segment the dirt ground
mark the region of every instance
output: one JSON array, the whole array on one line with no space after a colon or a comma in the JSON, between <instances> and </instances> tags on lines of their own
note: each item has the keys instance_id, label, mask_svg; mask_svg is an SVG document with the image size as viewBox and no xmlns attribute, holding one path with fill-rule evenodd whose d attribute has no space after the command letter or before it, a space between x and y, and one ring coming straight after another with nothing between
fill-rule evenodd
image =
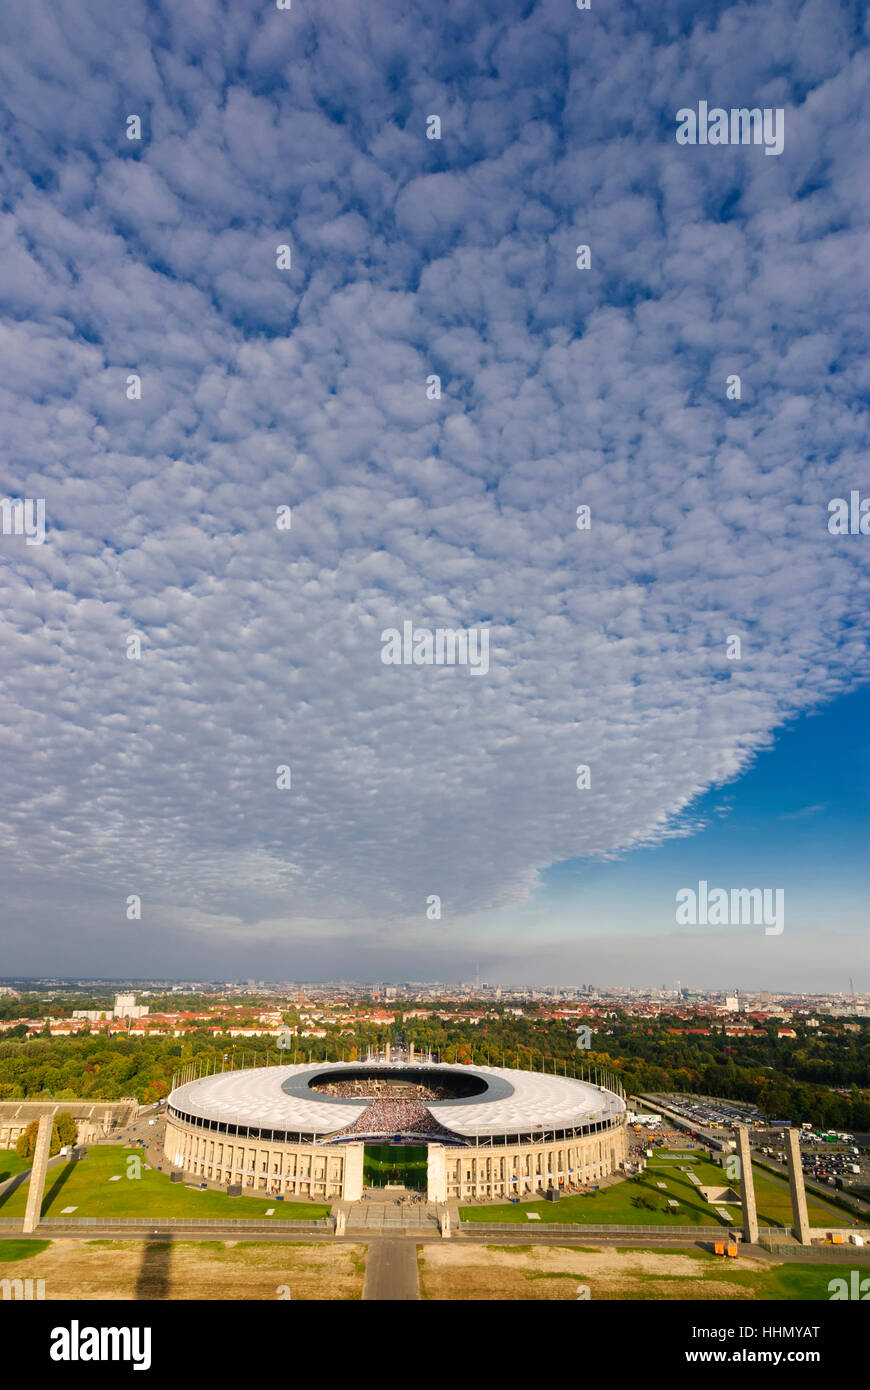
<instances>
[{"instance_id":1,"label":"dirt ground","mask_svg":"<svg viewBox=\"0 0 870 1390\"><path fill-rule=\"evenodd\" d=\"M366 1250L363 1245L346 1245L227 1242L182 1242L165 1244L124 1241L88 1242L58 1239L47 1250L32 1258L0 1265L0 1279L45 1279L45 1300L168 1300L349 1300L362 1298Z\"/></svg>"},{"instance_id":2,"label":"dirt ground","mask_svg":"<svg viewBox=\"0 0 870 1390\"><path fill-rule=\"evenodd\" d=\"M425 1298L436 1300L544 1301L578 1299L581 1284L589 1287L593 1299L713 1300L751 1298L752 1291L715 1278L716 1269L678 1252L623 1251L604 1247L586 1251L544 1246L521 1249L449 1246L445 1244L423 1246L420 1252L421 1291ZM740 1265L742 1272L769 1270L770 1263L744 1258Z\"/></svg>"}]
</instances>

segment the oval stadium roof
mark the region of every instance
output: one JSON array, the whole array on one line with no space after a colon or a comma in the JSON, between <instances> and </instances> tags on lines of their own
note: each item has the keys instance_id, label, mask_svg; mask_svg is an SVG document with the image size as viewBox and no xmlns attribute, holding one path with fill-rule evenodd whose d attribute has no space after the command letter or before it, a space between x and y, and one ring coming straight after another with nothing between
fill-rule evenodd
<instances>
[{"instance_id":1,"label":"oval stadium roof","mask_svg":"<svg viewBox=\"0 0 870 1390\"><path fill-rule=\"evenodd\" d=\"M487 1089L472 1097L424 1102L428 1111L442 1127L463 1138L480 1138L490 1135L577 1128L625 1112L625 1102L611 1091L569 1077L511 1069L446 1064L367 1062L349 1063L323 1062L276 1066L216 1074L178 1086L169 1097L169 1106L201 1119L316 1136L334 1135L365 1114L369 1101L333 1096L310 1090L310 1083L317 1077L338 1080L345 1074L357 1076L362 1072L382 1077L424 1073L436 1081L439 1076L478 1077Z\"/></svg>"}]
</instances>

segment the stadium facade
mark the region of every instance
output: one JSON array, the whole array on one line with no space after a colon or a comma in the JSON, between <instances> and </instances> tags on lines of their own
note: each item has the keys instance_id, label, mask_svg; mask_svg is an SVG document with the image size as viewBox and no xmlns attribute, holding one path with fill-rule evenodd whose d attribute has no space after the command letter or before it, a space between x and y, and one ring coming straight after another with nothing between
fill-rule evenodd
<instances>
[{"instance_id":1,"label":"stadium facade","mask_svg":"<svg viewBox=\"0 0 870 1390\"><path fill-rule=\"evenodd\" d=\"M257 1194L295 1198L358 1200L362 1196L365 1144L409 1144L427 1147L427 1196L430 1201L496 1200L577 1189L620 1170L627 1160L626 1105L618 1090L569 1077L502 1068L391 1061L358 1063L313 1063L256 1068L201 1077L174 1087L168 1099L164 1154L171 1166L196 1179Z\"/></svg>"}]
</instances>

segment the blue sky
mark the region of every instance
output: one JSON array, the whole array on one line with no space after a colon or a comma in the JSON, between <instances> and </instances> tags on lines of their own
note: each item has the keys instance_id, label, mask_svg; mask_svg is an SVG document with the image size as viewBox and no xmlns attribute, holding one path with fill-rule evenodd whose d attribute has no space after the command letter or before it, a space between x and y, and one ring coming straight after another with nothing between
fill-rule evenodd
<instances>
[{"instance_id":1,"label":"blue sky","mask_svg":"<svg viewBox=\"0 0 870 1390\"><path fill-rule=\"evenodd\" d=\"M546 922L556 950L580 934L586 945L572 957L592 978L636 985L654 980L671 988L678 977L684 986L806 989L810 967L820 987L848 991L850 975L860 991L867 972L867 874L870 815L870 694L865 687L784 729L747 772L732 784L699 797L691 811L704 825L689 837L630 852L608 862L568 861L544 873L542 888L526 911L541 932ZM785 892L787 930L774 943L765 943L763 933L738 927L717 942L715 952L700 952L695 934L675 925L675 894L680 887L696 887L703 878L711 890L718 886L778 886ZM605 944L611 933L624 943L619 955ZM825 942L824 960L818 956L818 940Z\"/></svg>"},{"instance_id":2,"label":"blue sky","mask_svg":"<svg viewBox=\"0 0 870 1390\"><path fill-rule=\"evenodd\" d=\"M45 544L0 534L2 950L7 972L456 977L481 967L513 979L658 977L839 986L861 930L855 855L868 815L830 785L829 766L866 783L866 744L855 750L868 676L868 537L828 533L828 501L870 484L867 462L867 36L860 8L782 0L746 5L572 8L566 0L275 8L261 1L35 3L0 20L3 318L0 330L0 496L45 499ZM788 923L781 938L673 932L663 907L683 885L722 874L724 887L787 887ZM489 629L490 671L383 665L380 633L403 624ZM783 109L785 148L677 145L675 112L701 103ZM577 790L577 765L591 766L592 789ZM577 506L591 508L591 529L576 529Z\"/></svg>"}]
</instances>

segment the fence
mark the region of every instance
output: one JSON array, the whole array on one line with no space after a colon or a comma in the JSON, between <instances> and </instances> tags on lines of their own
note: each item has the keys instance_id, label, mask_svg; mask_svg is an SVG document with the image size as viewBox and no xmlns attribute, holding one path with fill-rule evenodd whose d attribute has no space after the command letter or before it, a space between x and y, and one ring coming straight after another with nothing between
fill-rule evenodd
<instances>
[{"instance_id":1,"label":"fence","mask_svg":"<svg viewBox=\"0 0 870 1390\"><path fill-rule=\"evenodd\" d=\"M630 1225L588 1225L580 1223L547 1222L543 1221L523 1224L518 1222L502 1223L489 1223L473 1221L460 1221L460 1229L467 1232L500 1233L516 1233L523 1230L527 1235L536 1230L555 1231L560 1234L570 1232L580 1235L600 1236L615 1235L642 1235L653 1234L685 1238L722 1239L727 1232L742 1232L742 1221L738 1220L730 1225L705 1226L684 1224ZM786 1227L759 1227L759 1237L781 1237L788 1231ZM813 1228L813 1233L820 1238L823 1228Z\"/></svg>"},{"instance_id":2,"label":"fence","mask_svg":"<svg viewBox=\"0 0 870 1390\"><path fill-rule=\"evenodd\" d=\"M47 1217L40 1220L39 1230L46 1228L76 1230L86 1227L151 1228L200 1228L229 1227L250 1230L262 1230L289 1229L295 1231L303 1229L333 1229L332 1218L293 1219L221 1218L196 1218L148 1216L144 1217ZM21 1226L22 1218L0 1217L0 1230Z\"/></svg>"},{"instance_id":3,"label":"fence","mask_svg":"<svg viewBox=\"0 0 870 1390\"><path fill-rule=\"evenodd\" d=\"M742 1221L738 1220L730 1225L708 1226L682 1224L634 1225L587 1225L578 1223L542 1222L489 1223L472 1221L460 1221L459 1231L500 1234L515 1234L522 1230L526 1236L536 1230L564 1234L571 1233L595 1237L613 1235L661 1235L686 1239L721 1239L729 1232L742 1232ZM780 1241L789 1234L790 1227L759 1227L759 1241ZM851 1234L862 1235L866 1241L870 1240L870 1231L853 1228L846 1228L836 1232L844 1237L844 1245L837 1248L862 1249L846 1244ZM816 1242L823 1241L826 1236L837 1229L833 1227L813 1227L811 1233ZM776 1248L793 1252L798 1247L791 1243ZM870 1253L870 1247L865 1247L866 1253Z\"/></svg>"},{"instance_id":4,"label":"fence","mask_svg":"<svg viewBox=\"0 0 870 1390\"><path fill-rule=\"evenodd\" d=\"M528 1234L535 1230L555 1231L559 1233L574 1233L580 1235L604 1236L615 1234L639 1235L652 1234L672 1236L676 1234L686 1238L722 1238L724 1231L741 1229L741 1223L737 1222L732 1226L714 1226L670 1225L663 1223L656 1225L605 1225L595 1226L582 1223L552 1222L542 1220L538 1222L489 1223L473 1221L460 1221L460 1229L469 1232L476 1231L486 1233L516 1233L521 1230Z\"/></svg>"}]
</instances>

